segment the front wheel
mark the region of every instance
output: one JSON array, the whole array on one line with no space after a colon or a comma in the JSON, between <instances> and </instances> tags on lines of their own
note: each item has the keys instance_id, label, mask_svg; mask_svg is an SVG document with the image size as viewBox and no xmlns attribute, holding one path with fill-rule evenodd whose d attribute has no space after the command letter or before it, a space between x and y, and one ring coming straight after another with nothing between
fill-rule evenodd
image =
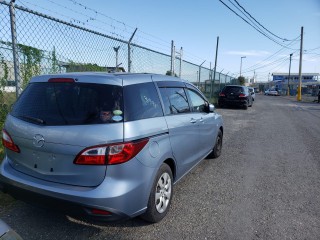
<instances>
[{"instance_id":1,"label":"front wheel","mask_svg":"<svg viewBox=\"0 0 320 240\"><path fill-rule=\"evenodd\" d=\"M217 158L221 155L222 149L223 138L223 134L222 134L221 130L219 130L216 140L214 147L212 151L208 156L207 158Z\"/></svg>"},{"instance_id":2,"label":"front wheel","mask_svg":"<svg viewBox=\"0 0 320 240\"><path fill-rule=\"evenodd\" d=\"M163 163L159 169L152 187L147 207L147 211L141 216L144 220L154 223L161 221L166 215L170 208L173 191L173 185L172 187L173 181L172 172L170 168L167 164Z\"/></svg>"}]
</instances>

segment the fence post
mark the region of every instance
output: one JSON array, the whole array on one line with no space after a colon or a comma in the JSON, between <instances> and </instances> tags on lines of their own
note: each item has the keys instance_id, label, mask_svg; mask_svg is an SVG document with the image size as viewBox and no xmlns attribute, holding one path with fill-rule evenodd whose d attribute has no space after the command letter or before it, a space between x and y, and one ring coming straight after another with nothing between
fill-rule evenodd
<instances>
[{"instance_id":1,"label":"fence post","mask_svg":"<svg viewBox=\"0 0 320 240\"><path fill-rule=\"evenodd\" d=\"M172 39L171 44L171 69L170 67L171 76L174 76L174 67L175 63L174 65L175 57L175 49L174 42Z\"/></svg>"},{"instance_id":2,"label":"fence post","mask_svg":"<svg viewBox=\"0 0 320 240\"><path fill-rule=\"evenodd\" d=\"M10 5L10 20L11 28L12 44L13 56L14 70L16 89L16 98L17 96L17 99L21 92L20 70L19 65L19 60L17 48L17 43L16 24L15 11L14 4L15 0L11 0Z\"/></svg>"},{"instance_id":3,"label":"fence post","mask_svg":"<svg viewBox=\"0 0 320 240\"><path fill-rule=\"evenodd\" d=\"M205 59L199 66L199 77L198 86L199 90L200 88L201 82L200 84L201 80L201 69L202 65L207 61Z\"/></svg>"},{"instance_id":4,"label":"fence post","mask_svg":"<svg viewBox=\"0 0 320 240\"><path fill-rule=\"evenodd\" d=\"M137 30L137 28L136 28L129 40L128 43L128 71L130 74L131 70L131 62L132 64L131 57L131 42Z\"/></svg>"}]
</instances>

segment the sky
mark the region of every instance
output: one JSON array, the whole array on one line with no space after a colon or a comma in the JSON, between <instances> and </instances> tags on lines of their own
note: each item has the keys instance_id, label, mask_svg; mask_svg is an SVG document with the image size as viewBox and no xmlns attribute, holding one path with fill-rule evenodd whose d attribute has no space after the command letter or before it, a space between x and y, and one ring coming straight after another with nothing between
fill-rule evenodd
<instances>
[{"instance_id":1,"label":"sky","mask_svg":"<svg viewBox=\"0 0 320 240\"><path fill-rule=\"evenodd\" d=\"M138 29L133 39L133 43L170 55L172 39L177 49L183 48L183 59L209 68L214 66L217 41L219 36L217 64L217 71L232 76L238 76L240 72L241 58L242 56L242 75L251 78L255 76L257 81L266 81L272 77L272 73L277 72L289 73L290 54L292 53L291 73L299 73L300 45L301 27L303 27L303 50L302 73L320 73L320 0L199 0L195 1L187 0L164 0L160 1L134 0L111 1L105 0L16 0L16 4L69 22L80 23L87 28L126 40L130 38L136 28ZM239 10L246 11L254 18L246 17ZM236 13L244 18L246 22L229 9L233 9ZM251 27L248 23L260 29L259 31Z\"/></svg>"}]
</instances>

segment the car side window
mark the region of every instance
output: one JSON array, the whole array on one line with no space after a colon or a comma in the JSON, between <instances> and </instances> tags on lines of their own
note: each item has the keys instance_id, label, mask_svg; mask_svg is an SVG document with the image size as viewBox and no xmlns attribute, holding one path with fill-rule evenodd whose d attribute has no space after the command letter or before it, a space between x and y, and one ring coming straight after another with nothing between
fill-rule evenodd
<instances>
[{"instance_id":1,"label":"car side window","mask_svg":"<svg viewBox=\"0 0 320 240\"><path fill-rule=\"evenodd\" d=\"M192 111L195 112L206 112L206 111L208 104L206 100L201 97L198 93L192 90L188 89L187 88L187 92L190 98L190 99L192 106Z\"/></svg>"},{"instance_id":2,"label":"car side window","mask_svg":"<svg viewBox=\"0 0 320 240\"><path fill-rule=\"evenodd\" d=\"M164 111L166 115L183 113L190 112L190 109L188 101L184 88L180 87L174 87L170 88L160 88L160 92L164 105Z\"/></svg>"},{"instance_id":3,"label":"car side window","mask_svg":"<svg viewBox=\"0 0 320 240\"><path fill-rule=\"evenodd\" d=\"M143 119L163 116L163 113L159 97L154 83L150 82L151 83L146 83L130 85L124 87L124 91L125 121L131 121Z\"/></svg>"}]
</instances>

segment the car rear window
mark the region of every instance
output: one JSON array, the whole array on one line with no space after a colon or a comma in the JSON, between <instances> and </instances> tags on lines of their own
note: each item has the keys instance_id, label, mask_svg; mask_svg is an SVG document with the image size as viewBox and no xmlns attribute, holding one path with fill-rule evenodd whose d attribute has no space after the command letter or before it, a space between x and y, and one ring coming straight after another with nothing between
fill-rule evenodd
<instances>
[{"instance_id":1,"label":"car rear window","mask_svg":"<svg viewBox=\"0 0 320 240\"><path fill-rule=\"evenodd\" d=\"M233 87L229 86L231 87L226 87L224 90L225 93L232 93L230 92L235 93L240 93L244 92L244 91L242 87L232 86Z\"/></svg>"},{"instance_id":2,"label":"car rear window","mask_svg":"<svg viewBox=\"0 0 320 240\"><path fill-rule=\"evenodd\" d=\"M123 108L122 87L118 86L102 84L82 83L31 83L28 86L15 104L10 114L20 119L37 124L50 125L72 125L95 124L101 124L118 122L123 121Z\"/></svg>"}]
</instances>

